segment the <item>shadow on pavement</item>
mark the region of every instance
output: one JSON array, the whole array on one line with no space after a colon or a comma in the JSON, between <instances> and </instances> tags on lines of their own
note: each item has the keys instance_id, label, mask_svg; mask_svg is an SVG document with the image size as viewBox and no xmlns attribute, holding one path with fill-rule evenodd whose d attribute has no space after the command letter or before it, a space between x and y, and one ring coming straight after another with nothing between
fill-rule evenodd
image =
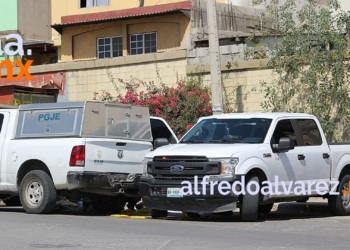
<instances>
[{"instance_id":1,"label":"shadow on pavement","mask_svg":"<svg viewBox=\"0 0 350 250\"><path fill-rule=\"evenodd\" d=\"M299 219L310 219L321 218L334 217L329 211L327 202L297 202L279 203L274 205L274 207L270 213L266 215L260 215L256 223L267 221L281 221ZM172 220L204 222L240 222L239 209L238 209L231 213L225 213L224 215L214 214L205 214L198 218L185 218L182 214L174 213L170 213L166 220Z\"/></svg>"},{"instance_id":2,"label":"shadow on pavement","mask_svg":"<svg viewBox=\"0 0 350 250\"><path fill-rule=\"evenodd\" d=\"M298 219L308 219L333 217L333 215L329 213L327 202L323 201L318 202L295 202L279 203L275 204L271 212L267 215L260 215L257 222L289 220ZM203 214L198 218L190 218L186 217L180 212L171 212L170 210L168 217L159 219L160 220L188 221L205 222L240 222L239 209L238 209L231 213L219 214ZM79 206L72 204L64 204L66 205L61 205L51 214L60 215L94 216L110 216L110 214L102 214L97 212L91 207L84 211ZM26 213L22 207L16 207L0 206L0 212ZM152 219L149 215L145 214L148 219Z\"/></svg>"}]
</instances>

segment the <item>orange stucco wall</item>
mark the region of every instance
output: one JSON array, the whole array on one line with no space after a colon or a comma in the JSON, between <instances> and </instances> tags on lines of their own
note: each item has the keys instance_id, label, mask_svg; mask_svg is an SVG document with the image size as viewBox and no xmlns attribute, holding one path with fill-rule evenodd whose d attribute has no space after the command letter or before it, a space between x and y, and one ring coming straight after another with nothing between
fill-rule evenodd
<instances>
[{"instance_id":1,"label":"orange stucco wall","mask_svg":"<svg viewBox=\"0 0 350 250\"><path fill-rule=\"evenodd\" d=\"M157 52L166 51L181 48L183 42L190 30L190 21L183 13L170 15L159 17L146 18L126 21L117 21L105 23L70 27L65 28L62 36L61 59L62 61L66 61L88 59L93 59L97 57L97 39L99 38L115 36L123 36L123 56L128 55L128 39L129 35L150 32L157 32Z\"/></svg>"}]
</instances>

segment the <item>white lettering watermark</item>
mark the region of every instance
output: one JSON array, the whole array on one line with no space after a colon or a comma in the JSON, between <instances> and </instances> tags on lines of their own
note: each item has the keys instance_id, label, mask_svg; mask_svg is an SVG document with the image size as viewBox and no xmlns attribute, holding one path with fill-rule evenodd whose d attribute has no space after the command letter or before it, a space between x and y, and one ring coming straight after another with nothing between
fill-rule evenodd
<instances>
[{"instance_id":1,"label":"white lettering watermark","mask_svg":"<svg viewBox=\"0 0 350 250\"><path fill-rule=\"evenodd\" d=\"M317 193L319 195L326 195L327 193L331 195L339 195L339 192L336 192L337 186L339 185L339 181L294 181L296 182L290 181L287 182L283 181L279 181L278 176L275 175L274 182L267 181L267 180L260 183L250 179L246 185L245 176L242 176L241 180L234 181L232 184L227 181L209 181L210 177L205 175L199 185L198 182L198 176L195 176L193 184L189 181L182 181L181 193L184 195L207 195L207 188L209 185L209 191L210 195L214 195L216 190L221 195L227 195L231 194L240 195L246 195L248 193L254 196L260 192L264 195L301 195L305 196Z\"/></svg>"},{"instance_id":2,"label":"white lettering watermark","mask_svg":"<svg viewBox=\"0 0 350 250\"><path fill-rule=\"evenodd\" d=\"M4 52L6 57L19 55L20 56L24 56L24 48L23 40L21 36L17 34L10 34L6 36L7 41L3 52L1 46L0 47L0 57L4 56ZM29 68L33 62L33 60L26 60L26 64L25 62L24 66L22 60L16 59L15 62L19 68L20 70L16 77L16 80L21 80L23 76L24 77L29 81L33 81L33 78L29 71ZM0 61L0 70L4 67L6 68L7 72L7 80L13 80L14 73L14 67L13 62L9 59L4 60ZM28 48L27 53L28 56L32 55L32 50ZM0 80L4 79L0 77Z\"/></svg>"}]
</instances>

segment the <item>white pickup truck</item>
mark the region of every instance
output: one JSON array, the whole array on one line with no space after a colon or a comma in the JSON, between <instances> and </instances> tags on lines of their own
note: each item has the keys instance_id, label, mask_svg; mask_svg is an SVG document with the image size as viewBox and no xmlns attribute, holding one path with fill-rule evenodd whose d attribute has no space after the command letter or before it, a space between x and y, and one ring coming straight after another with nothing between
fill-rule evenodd
<instances>
[{"instance_id":1,"label":"white pickup truck","mask_svg":"<svg viewBox=\"0 0 350 250\"><path fill-rule=\"evenodd\" d=\"M270 212L274 202L295 201L304 201L311 197L327 197L330 210L334 215L350 215L349 185L350 181L350 144L340 143L341 144L328 143L319 122L316 117L307 114L289 113L235 113L216 115L200 118L197 123L184 135L176 145L167 145L146 154L144 161L144 171L140 181L140 193L145 206L152 209L152 218L167 216L167 210L183 211L190 216L197 216L201 213L214 213L229 212L239 208L241 221L256 221L260 213L266 214Z\"/></svg>"},{"instance_id":2,"label":"white pickup truck","mask_svg":"<svg viewBox=\"0 0 350 250\"><path fill-rule=\"evenodd\" d=\"M153 149L154 140L159 137L166 137L170 143L177 143L177 138L164 119L149 116L149 110L145 107L97 102L69 102L67 103L51 103L22 105L16 109L0 109L0 198L8 205L22 205L26 212L39 214L52 212L60 201L67 200L75 202L91 203L98 212L117 213L123 209L126 202L126 197L138 196L138 184L142 171L142 161L145 154Z\"/></svg>"}]
</instances>

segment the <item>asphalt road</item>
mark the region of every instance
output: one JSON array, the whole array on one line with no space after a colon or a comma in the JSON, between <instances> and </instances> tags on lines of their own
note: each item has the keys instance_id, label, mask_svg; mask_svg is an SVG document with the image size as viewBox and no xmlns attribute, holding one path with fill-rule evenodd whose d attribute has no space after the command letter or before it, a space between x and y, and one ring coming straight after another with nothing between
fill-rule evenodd
<instances>
[{"instance_id":1,"label":"asphalt road","mask_svg":"<svg viewBox=\"0 0 350 250\"><path fill-rule=\"evenodd\" d=\"M252 223L243 223L239 221L238 213L225 217L216 216L187 221L183 219L182 214L172 212L170 220L140 219L128 219L97 215L92 213L86 214L63 211L64 212L48 215L30 215L23 212L22 208L0 207L0 249L67 249L72 250L79 249L124 249L133 250L142 249L146 250L161 249L337 249L348 248L350 229L350 217L333 217L328 212L326 203L321 200L317 200L306 203L284 203L275 206L274 210L268 216L260 218L258 222Z\"/></svg>"}]
</instances>

